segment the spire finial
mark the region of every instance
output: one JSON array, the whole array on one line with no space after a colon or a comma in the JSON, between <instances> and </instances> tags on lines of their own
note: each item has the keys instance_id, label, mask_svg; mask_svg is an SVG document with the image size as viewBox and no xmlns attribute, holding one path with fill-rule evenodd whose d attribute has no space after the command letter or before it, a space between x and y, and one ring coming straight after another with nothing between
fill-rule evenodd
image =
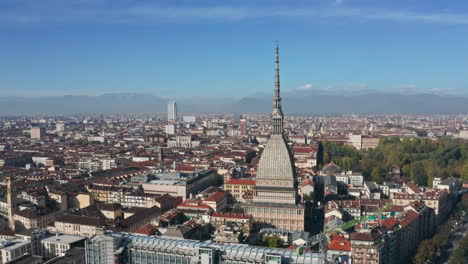
<instances>
[{"instance_id":1,"label":"spire finial","mask_svg":"<svg viewBox=\"0 0 468 264\"><path fill-rule=\"evenodd\" d=\"M279 45L277 40L276 50L275 71L274 94L273 102L272 123L272 133L275 134L282 134L283 132L283 115L281 107L280 87L279 70Z\"/></svg>"},{"instance_id":2,"label":"spire finial","mask_svg":"<svg viewBox=\"0 0 468 264\"><path fill-rule=\"evenodd\" d=\"M276 68L279 69L279 45L277 40L276 42L276 62L275 60L276 64Z\"/></svg>"},{"instance_id":3,"label":"spire finial","mask_svg":"<svg viewBox=\"0 0 468 264\"><path fill-rule=\"evenodd\" d=\"M275 88L275 100L280 97L280 90L279 71L279 47L278 42L277 40L276 51L275 70ZM274 107L280 107L280 105L275 104Z\"/></svg>"}]
</instances>

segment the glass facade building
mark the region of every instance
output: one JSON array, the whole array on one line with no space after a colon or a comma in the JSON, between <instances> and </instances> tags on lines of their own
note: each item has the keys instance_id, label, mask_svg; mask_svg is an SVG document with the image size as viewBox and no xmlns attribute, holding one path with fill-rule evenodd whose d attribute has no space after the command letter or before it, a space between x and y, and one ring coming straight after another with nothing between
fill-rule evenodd
<instances>
[{"instance_id":1,"label":"glass facade building","mask_svg":"<svg viewBox=\"0 0 468 264\"><path fill-rule=\"evenodd\" d=\"M86 247L86 258L88 264L115 263L144 264L245 264L249 263L256 264L315 264L320 262L318 253L306 252L300 255L295 251L284 249L257 247L241 244L219 244L208 242L202 242L190 240L183 240L128 234L113 233L102 236L95 236L88 241Z\"/></svg>"}]
</instances>

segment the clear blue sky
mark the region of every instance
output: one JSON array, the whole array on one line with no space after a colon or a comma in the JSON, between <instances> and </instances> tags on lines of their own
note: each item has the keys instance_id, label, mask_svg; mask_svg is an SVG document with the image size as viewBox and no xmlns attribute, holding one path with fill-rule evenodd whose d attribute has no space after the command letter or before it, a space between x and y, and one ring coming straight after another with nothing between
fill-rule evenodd
<instances>
[{"instance_id":1,"label":"clear blue sky","mask_svg":"<svg viewBox=\"0 0 468 264\"><path fill-rule=\"evenodd\" d=\"M84 0L0 0L0 95L22 96L99 94L117 92L149 93L168 97L213 96L239 97L260 92L270 92L273 86L274 48L276 39L280 44L282 89L286 91L316 89L344 92L360 90L374 90L426 92L445 94L468 94L468 0L437 1L401 0L382 1L370 0L318 0L300 1L288 0L227 1L220 0L206 1Z\"/></svg>"}]
</instances>

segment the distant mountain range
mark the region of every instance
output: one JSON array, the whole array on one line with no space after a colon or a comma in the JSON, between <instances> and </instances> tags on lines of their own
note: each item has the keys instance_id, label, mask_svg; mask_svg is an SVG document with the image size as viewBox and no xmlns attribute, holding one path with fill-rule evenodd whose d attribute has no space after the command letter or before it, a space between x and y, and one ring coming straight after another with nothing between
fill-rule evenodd
<instances>
[{"instance_id":1,"label":"distant mountain range","mask_svg":"<svg viewBox=\"0 0 468 264\"><path fill-rule=\"evenodd\" d=\"M444 96L432 94L412 94L406 95L393 93L371 92L353 95L348 95L328 94L323 92L302 91L285 93L282 101L284 111L288 113L303 113L308 114L312 113L321 114L338 114L349 113L366 114L371 113L382 114L386 113L409 114L464 113L468 113L468 98L464 97L448 96ZM257 112L269 108L272 103L271 95L257 96L251 97L245 97L238 102L240 108L247 112Z\"/></svg>"},{"instance_id":2,"label":"distant mountain range","mask_svg":"<svg viewBox=\"0 0 468 264\"><path fill-rule=\"evenodd\" d=\"M359 114L372 113L381 114L388 113L411 114L449 114L468 113L468 97L446 96L431 94L411 94L407 95L378 92L369 92L353 95L342 95L316 91L296 91L283 93L282 104L286 114L332 114L355 113ZM105 94L97 96L56 96L35 98L19 97L0 97L0 115L28 115L35 114L42 115L61 114L65 115L74 114L95 114L140 113L158 113L165 112L168 99L148 94L115 93L117 94ZM265 93L245 97L239 100L229 99L205 99L201 97L190 100L177 100L181 112L206 113L266 113L270 111L272 103L272 94Z\"/></svg>"}]
</instances>

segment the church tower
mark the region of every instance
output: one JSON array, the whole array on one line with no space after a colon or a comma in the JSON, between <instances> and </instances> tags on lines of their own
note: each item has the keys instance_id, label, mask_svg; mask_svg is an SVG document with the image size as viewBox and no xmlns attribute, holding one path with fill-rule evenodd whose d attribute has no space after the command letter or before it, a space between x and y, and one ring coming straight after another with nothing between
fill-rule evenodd
<instances>
[{"instance_id":1,"label":"church tower","mask_svg":"<svg viewBox=\"0 0 468 264\"><path fill-rule=\"evenodd\" d=\"M304 230L304 206L298 203L298 198L296 186L296 173L292 155L284 135L284 115L282 111L281 104L279 70L279 49L277 45L276 50L276 60L273 105L273 110L271 114L271 126L270 137L261 155L258 167L256 179L256 184L253 191L253 202L246 207L246 213L251 214L256 222L257 226L273 226L277 228L291 230Z\"/></svg>"},{"instance_id":2,"label":"church tower","mask_svg":"<svg viewBox=\"0 0 468 264\"><path fill-rule=\"evenodd\" d=\"M15 226L14 215L16 202L15 201L15 196L13 178L12 176L8 176L7 189L7 198L8 214L9 226L11 230L11 231L15 231Z\"/></svg>"}]
</instances>

